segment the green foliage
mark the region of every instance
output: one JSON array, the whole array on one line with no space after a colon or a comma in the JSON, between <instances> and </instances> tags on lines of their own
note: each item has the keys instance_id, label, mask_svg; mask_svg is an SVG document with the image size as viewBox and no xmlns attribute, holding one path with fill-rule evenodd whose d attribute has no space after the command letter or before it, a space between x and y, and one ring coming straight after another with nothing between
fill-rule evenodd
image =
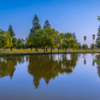
<instances>
[{"instance_id":1,"label":"green foliage","mask_svg":"<svg viewBox=\"0 0 100 100\"><path fill-rule=\"evenodd\" d=\"M98 16L98 20L100 21L100 16Z\"/></svg>"},{"instance_id":2,"label":"green foliage","mask_svg":"<svg viewBox=\"0 0 100 100\"><path fill-rule=\"evenodd\" d=\"M14 48L17 47L17 39L15 38L14 37L12 41L13 45L12 47Z\"/></svg>"},{"instance_id":3,"label":"green foliage","mask_svg":"<svg viewBox=\"0 0 100 100\"><path fill-rule=\"evenodd\" d=\"M30 45L36 46L37 47L40 43L41 39L40 41L40 34L37 30L34 34L30 34L27 40L27 43ZM39 30L41 30L40 28ZM43 31L42 30L42 32L43 32Z\"/></svg>"},{"instance_id":4,"label":"green foliage","mask_svg":"<svg viewBox=\"0 0 100 100\"><path fill-rule=\"evenodd\" d=\"M0 28L0 48L6 49L4 48L9 47L11 47L13 45L12 42L12 37L11 37L9 32L7 31L1 30Z\"/></svg>"},{"instance_id":5,"label":"green foliage","mask_svg":"<svg viewBox=\"0 0 100 100\"><path fill-rule=\"evenodd\" d=\"M12 41L13 45L11 47L11 52L13 47L14 49L17 45L17 39L13 36L15 36L15 34L11 25L10 23L8 31L10 32L10 36L12 37Z\"/></svg>"},{"instance_id":6,"label":"green foliage","mask_svg":"<svg viewBox=\"0 0 100 100\"><path fill-rule=\"evenodd\" d=\"M72 34L70 33L66 33L61 36L65 35L64 36L64 38L62 40L62 47L65 48L70 48L70 41L72 38Z\"/></svg>"},{"instance_id":7,"label":"green foliage","mask_svg":"<svg viewBox=\"0 0 100 100\"><path fill-rule=\"evenodd\" d=\"M58 31L55 31L55 29L52 29L49 27L45 29L42 29L36 30L34 34L30 34L28 38L28 43L29 45L33 45L37 47L39 46L40 47L45 47L43 48L52 47L53 48L57 46L58 43L60 43L60 40L57 40L61 38L58 36Z\"/></svg>"},{"instance_id":8,"label":"green foliage","mask_svg":"<svg viewBox=\"0 0 100 100\"><path fill-rule=\"evenodd\" d=\"M43 28L45 29L51 26L50 25L50 24L48 20L46 20L44 25Z\"/></svg>"},{"instance_id":9,"label":"green foliage","mask_svg":"<svg viewBox=\"0 0 100 100\"><path fill-rule=\"evenodd\" d=\"M99 49L100 47L100 39L99 39L96 41L97 45L96 45Z\"/></svg>"},{"instance_id":10,"label":"green foliage","mask_svg":"<svg viewBox=\"0 0 100 100\"><path fill-rule=\"evenodd\" d=\"M27 44L23 44L22 47L24 49L26 49L28 45Z\"/></svg>"},{"instance_id":11,"label":"green foliage","mask_svg":"<svg viewBox=\"0 0 100 100\"><path fill-rule=\"evenodd\" d=\"M32 23L33 25L31 30L30 28L30 34L34 33L35 31L36 30L41 28L40 23L39 25L39 20L37 16L38 15L35 15L33 21L32 19Z\"/></svg>"},{"instance_id":12,"label":"green foliage","mask_svg":"<svg viewBox=\"0 0 100 100\"><path fill-rule=\"evenodd\" d=\"M55 44L55 47L62 48L60 46L62 42L61 40L61 36L58 34L54 40Z\"/></svg>"},{"instance_id":13,"label":"green foliage","mask_svg":"<svg viewBox=\"0 0 100 100\"><path fill-rule=\"evenodd\" d=\"M77 49L78 47L76 43L76 40L73 39L73 37L72 33L64 33L66 34L60 33L61 38L62 42L62 47L64 48L68 48Z\"/></svg>"},{"instance_id":14,"label":"green foliage","mask_svg":"<svg viewBox=\"0 0 100 100\"><path fill-rule=\"evenodd\" d=\"M10 36L13 37L15 36L15 34L11 25L10 23L8 31L10 32Z\"/></svg>"},{"instance_id":15,"label":"green foliage","mask_svg":"<svg viewBox=\"0 0 100 100\"><path fill-rule=\"evenodd\" d=\"M86 37L85 35L84 38L84 44L85 46Z\"/></svg>"},{"instance_id":16,"label":"green foliage","mask_svg":"<svg viewBox=\"0 0 100 100\"><path fill-rule=\"evenodd\" d=\"M19 38L17 41L17 47L18 49L23 48L25 40Z\"/></svg>"},{"instance_id":17,"label":"green foliage","mask_svg":"<svg viewBox=\"0 0 100 100\"><path fill-rule=\"evenodd\" d=\"M83 44L82 48L84 49L88 49L88 45L87 44Z\"/></svg>"},{"instance_id":18,"label":"green foliage","mask_svg":"<svg viewBox=\"0 0 100 100\"><path fill-rule=\"evenodd\" d=\"M72 50L78 49L78 46L76 40L72 39L70 41L70 48L74 49Z\"/></svg>"},{"instance_id":19,"label":"green foliage","mask_svg":"<svg viewBox=\"0 0 100 100\"><path fill-rule=\"evenodd\" d=\"M60 33L61 38L63 41L64 37L64 33Z\"/></svg>"},{"instance_id":20,"label":"green foliage","mask_svg":"<svg viewBox=\"0 0 100 100\"><path fill-rule=\"evenodd\" d=\"M96 60L93 61L100 65L100 59L98 59Z\"/></svg>"},{"instance_id":21,"label":"green foliage","mask_svg":"<svg viewBox=\"0 0 100 100\"><path fill-rule=\"evenodd\" d=\"M96 48L96 44L91 44L91 49L95 49Z\"/></svg>"},{"instance_id":22,"label":"green foliage","mask_svg":"<svg viewBox=\"0 0 100 100\"><path fill-rule=\"evenodd\" d=\"M57 42L61 42L59 41L61 40L58 41L58 38L60 38L58 35L58 31L54 30L56 29L52 29L49 27L45 29L46 34L48 38L48 47L55 48L57 46Z\"/></svg>"},{"instance_id":23,"label":"green foliage","mask_svg":"<svg viewBox=\"0 0 100 100\"><path fill-rule=\"evenodd\" d=\"M93 41L95 38L95 34L91 35L93 36Z\"/></svg>"},{"instance_id":24,"label":"green foliage","mask_svg":"<svg viewBox=\"0 0 100 100\"><path fill-rule=\"evenodd\" d=\"M84 36L84 40L86 41L86 36Z\"/></svg>"}]
</instances>

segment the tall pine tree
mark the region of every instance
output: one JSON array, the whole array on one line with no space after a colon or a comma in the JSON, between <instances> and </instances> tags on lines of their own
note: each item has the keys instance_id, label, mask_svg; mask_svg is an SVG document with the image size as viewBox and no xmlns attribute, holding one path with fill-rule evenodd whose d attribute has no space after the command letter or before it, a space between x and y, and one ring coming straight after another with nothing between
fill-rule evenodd
<instances>
[{"instance_id":1,"label":"tall pine tree","mask_svg":"<svg viewBox=\"0 0 100 100\"><path fill-rule=\"evenodd\" d=\"M11 25L10 23L8 31L10 32L10 36L14 38L15 34Z\"/></svg>"},{"instance_id":2,"label":"tall pine tree","mask_svg":"<svg viewBox=\"0 0 100 100\"><path fill-rule=\"evenodd\" d=\"M43 27L44 29L51 26L50 25L50 24L48 20L46 20L44 26Z\"/></svg>"},{"instance_id":3,"label":"tall pine tree","mask_svg":"<svg viewBox=\"0 0 100 100\"><path fill-rule=\"evenodd\" d=\"M50 27L49 21L47 20L46 20L44 25L43 28L44 29L48 28L49 27ZM46 50L47 52L47 47Z\"/></svg>"},{"instance_id":4,"label":"tall pine tree","mask_svg":"<svg viewBox=\"0 0 100 100\"><path fill-rule=\"evenodd\" d=\"M17 43L17 39L13 36L15 36L15 34L13 30L12 25L10 23L8 30L10 32L10 36L13 38L12 41L13 45L10 49L12 52L12 48L15 47L16 47Z\"/></svg>"},{"instance_id":5,"label":"tall pine tree","mask_svg":"<svg viewBox=\"0 0 100 100\"><path fill-rule=\"evenodd\" d=\"M32 29L30 29L30 34L34 33L35 31L36 30L41 28L41 27L39 23L39 19L38 19L37 15L35 15L32 21L33 27L32 25Z\"/></svg>"}]
</instances>

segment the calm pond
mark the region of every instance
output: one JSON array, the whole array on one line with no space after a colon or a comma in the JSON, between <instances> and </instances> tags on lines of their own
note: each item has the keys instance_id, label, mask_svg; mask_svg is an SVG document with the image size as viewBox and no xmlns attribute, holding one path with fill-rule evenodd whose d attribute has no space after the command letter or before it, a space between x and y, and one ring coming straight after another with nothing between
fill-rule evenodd
<instances>
[{"instance_id":1,"label":"calm pond","mask_svg":"<svg viewBox=\"0 0 100 100\"><path fill-rule=\"evenodd\" d=\"M61 54L43 55L25 56L5 57L0 57L0 100L100 100L100 65L97 65L94 61L93 63L93 59L100 59L100 55L98 53L94 54L85 54L79 53L81 54Z\"/></svg>"}]
</instances>

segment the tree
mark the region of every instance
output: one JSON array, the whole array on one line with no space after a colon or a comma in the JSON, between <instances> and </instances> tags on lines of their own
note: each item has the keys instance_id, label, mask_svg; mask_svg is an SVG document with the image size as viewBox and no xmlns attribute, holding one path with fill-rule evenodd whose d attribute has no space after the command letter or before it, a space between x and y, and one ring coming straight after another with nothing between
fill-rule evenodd
<instances>
[{"instance_id":1,"label":"tree","mask_svg":"<svg viewBox=\"0 0 100 100\"><path fill-rule=\"evenodd\" d=\"M32 40L33 34L29 34L29 35L27 39L27 44L31 46L31 50L32 50L33 42L33 38Z\"/></svg>"},{"instance_id":2,"label":"tree","mask_svg":"<svg viewBox=\"0 0 100 100\"><path fill-rule=\"evenodd\" d=\"M49 21L47 20L46 19L44 26L43 27L44 29L50 27Z\"/></svg>"},{"instance_id":3,"label":"tree","mask_svg":"<svg viewBox=\"0 0 100 100\"><path fill-rule=\"evenodd\" d=\"M4 49L5 51L6 47L11 47L13 45L12 42L12 37L11 37L9 32L7 31L1 30L0 28L0 47Z\"/></svg>"},{"instance_id":4,"label":"tree","mask_svg":"<svg viewBox=\"0 0 100 100\"><path fill-rule=\"evenodd\" d=\"M93 49L97 47L94 45L95 34L91 35L93 36L93 45L91 45L92 50Z\"/></svg>"},{"instance_id":5,"label":"tree","mask_svg":"<svg viewBox=\"0 0 100 100\"><path fill-rule=\"evenodd\" d=\"M10 36L14 38L15 34L11 25L10 23L8 30L10 32Z\"/></svg>"},{"instance_id":6,"label":"tree","mask_svg":"<svg viewBox=\"0 0 100 100\"><path fill-rule=\"evenodd\" d=\"M20 39L20 37L17 41L17 48L19 49L23 47L24 45L25 40L24 39Z\"/></svg>"},{"instance_id":7,"label":"tree","mask_svg":"<svg viewBox=\"0 0 100 100\"><path fill-rule=\"evenodd\" d=\"M96 43L97 41L97 45L96 45L99 49L100 47L100 39L97 39Z\"/></svg>"},{"instance_id":8,"label":"tree","mask_svg":"<svg viewBox=\"0 0 100 100\"><path fill-rule=\"evenodd\" d=\"M100 26L99 26L97 35L96 44L97 47L100 48L100 42L99 44L100 36Z\"/></svg>"},{"instance_id":9,"label":"tree","mask_svg":"<svg viewBox=\"0 0 100 100\"><path fill-rule=\"evenodd\" d=\"M32 46L36 47L36 50L38 46L41 46L41 42L40 42L42 37L41 36L41 32L45 32L41 29L38 30L36 30L34 34L30 34L27 40L27 42L30 46L31 44L31 49L32 51Z\"/></svg>"},{"instance_id":10,"label":"tree","mask_svg":"<svg viewBox=\"0 0 100 100\"><path fill-rule=\"evenodd\" d=\"M86 65L86 58L84 58L84 65Z\"/></svg>"},{"instance_id":11,"label":"tree","mask_svg":"<svg viewBox=\"0 0 100 100\"><path fill-rule=\"evenodd\" d=\"M50 24L48 20L46 20L44 25L43 28L44 29L48 28L49 26L50 28ZM46 50L47 52L47 47Z\"/></svg>"},{"instance_id":12,"label":"tree","mask_svg":"<svg viewBox=\"0 0 100 100\"><path fill-rule=\"evenodd\" d=\"M91 35L93 36L93 43L94 45L95 34Z\"/></svg>"},{"instance_id":13,"label":"tree","mask_svg":"<svg viewBox=\"0 0 100 100\"><path fill-rule=\"evenodd\" d=\"M91 44L91 49L97 48L96 47L96 45L95 44Z\"/></svg>"},{"instance_id":14,"label":"tree","mask_svg":"<svg viewBox=\"0 0 100 100\"><path fill-rule=\"evenodd\" d=\"M65 49L65 51L66 53L66 49L69 48L70 48L70 41L72 38L72 34L70 33L65 33L64 35L62 47L66 48Z\"/></svg>"},{"instance_id":15,"label":"tree","mask_svg":"<svg viewBox=\"0 0 100 100\"><path fill-rule=\"evenodd\" d=\"M88 49L88 45L87 44L83 44L82 48L84 49Z\"/></svg>"},{"instance_id":16,"label":"tree","mask_svg":"<svg viewBox=\"0 0 100 100\"><path fill-rule=\"evenodd\" d=\"M75 33L73 33L73 39L77 41Z\"/></svg>"},{"instance_id":17,"label":"tree","mask_svg":"<svg viewBox=\"0 0 100 100\"><path fill-rule=\"evenodd\" d=\"M14 48L17 47L17 39L15 38L14 37L12 41L13 45L11 48L11 52L13 47Z\"/></svg>"},{"instance_id":18,"label":"tree","mask_svg":"<svg viewBox=\"0 0 100 100\"><path fill-rule=\"evenodd\" d=\"M81 43L78 42L77 44L79 49L81 49L82 48Z\"/></svg>"},{"instance_id":19,"label":"tree","mask_svg":"<svg viewBox=\"0 0 100 100\"><path fill-rule=\"evenodd\" d=\"M98 20L100 21L100 16L98 16Z\"/></svg>"},{"instance_id":20,"label":"tree","mask_svg":"<svg viewBox=\"0 0 100 100\"><path fill-rule=\"evenodd\" d=\"M39 19L38 19L37 15L35 15L32 21L33 27L32 25L32 29L30 29L30 34L35 33L35 30L42 28L41 27L39 23Z\"/></svg>"},{"instance_id":21,"label":"tree","mask_svg":"<svg viewBox=\"0 0 100 100\"><path fill-rule=\"evenodd\" d=\"M49 27L45 29L40 29L36 30L34 34L30 34L28 38L28 43L29 45L33 45L37 48L38 47L43 47L44 49L44 54L45 52L45 48L50 47L51 47L51 51L52 53L52 48L55 48L57 46L58 38L58 31L54 30L56 29L52 29Z\"/></svg>"},{"instance_id":22,"label":"tree","mask_svg":"<svg viewBox=\"0 0 100 100\"><path fill-rule=\"evenodd\" d=\"M52 48L54 48L58 45L57 44L56 40L58 37L58 31L56 31L56 30L49 27L45 29L46 34L48 38L48 47L50 47L51 49L51 54L52 52Z\"/></svg>"},{"instance_id":23,"label":"tree","mask_svg":"<svg viewBox=\"0 0 100 100\"><path fill-rule=\"evenodd\" d=\"M64 51L63 43L64 41L64 33L60 33L61 41L61 45L60 43L59 48L63 48Z\"/></svg>"},{"instance_id":24,"label":"tree","mask_svg":"<svg viewBox=\"0 0 100 100\"><path fill-rule=\"evenodd\" d=\"M58 52L59 54L59 49L62 42L61 40L61 36L58 34L54 40L56 47L58 47Z\"/></svg>"},{"instance_id":25,"label":"tree","mask_svg":"<svg viewBox=\"0 0 100 100\"><path fill-rule=\"evenodd\" d=\"M77 43L76 45L76 40L73 39L73 37L72 33L67 33L63 34L60 34L62 39L62 47L65 48L65 53L67 48L71 48L75 49L78 48Z\"/></svg>"},{"instance_id":26,"label":"tree","mask_svg":"<svg viewBox=\"0 0 100 100\"><path fill-rule=\"evenodd\" d=\"M70 41L70 48L74 49L72 50L78 49L78 46L76 40L72 39Z\"/></svg>"},{"instance_id":27,"label":"tree","mask_svg":"<svg viewBox=\"0 0 100 100\"><path fill-rule=\"evenodd\" d=\"M11 25L10 23L8 30L10 32L10 36L13 38L12 41L13 44L11 48L10 49L12 52L12 48L13 48L17 46L17 39L13 36L15 36L15 34Z\"/></svg>"},{"instance_id":28,"label":"tree","mask_svg":"<svg viewBox=\"0 0 100 100\"><path fill-rule=\"evenodd\" d=\"M85 35L84 38L84 44L85 46L86 37Z\"/></svg>"}]
</instances>

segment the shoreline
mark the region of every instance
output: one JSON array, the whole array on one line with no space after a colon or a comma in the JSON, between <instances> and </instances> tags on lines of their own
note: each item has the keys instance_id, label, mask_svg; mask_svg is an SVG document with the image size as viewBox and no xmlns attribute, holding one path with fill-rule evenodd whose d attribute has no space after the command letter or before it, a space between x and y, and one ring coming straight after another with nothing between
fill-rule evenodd
<instances>
[{"instance_id":1,"label":"shoreline","mask_svg":"<svg viewBox=\"0 0 100 100\"><path fill-rule=\"evenodd\" d=\"M76 52L58 52L60 53L56 52L51 52L53 53L49 52L41 53L43 52L38 53L36 52L32 52L28 53L30 52L19 53L15 52L17 53L0 53L0 57L14 56L18 56L27 55L41 55L54 54L70 54L74 53L72 54L77 53L100 53L100 51L98 52L94 52L96 51L92 52L86 51L87 52L83 51L84 52L80 51L81 52L77 51L79 52L75 51Z\"/></svg>"}]
</instances>

